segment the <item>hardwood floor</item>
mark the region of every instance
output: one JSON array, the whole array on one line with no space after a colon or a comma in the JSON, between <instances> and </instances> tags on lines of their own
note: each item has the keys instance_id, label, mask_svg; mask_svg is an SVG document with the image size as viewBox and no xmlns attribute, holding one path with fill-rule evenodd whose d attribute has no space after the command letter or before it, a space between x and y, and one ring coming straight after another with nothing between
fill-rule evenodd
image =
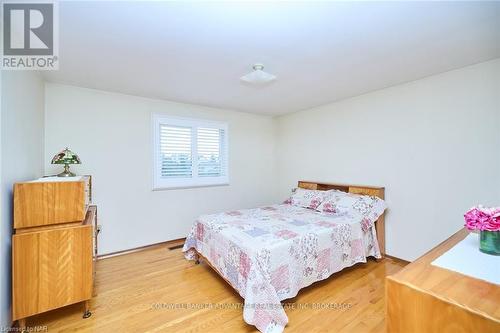
<instances>
[{"instance_id":1,"label":"hardwood floor","mask_svg":"<svg viewBox=\"0 0 500 333\"><path fill-rule=\"evenodd\" d=\"M184 259L180 249L170 250L163 244L140 251L100 260L97 264L96 296L91 301L92 317L82 320L83 304L77 304L29 318L27 322L28 326L46 326L47 332L258 332L255 328L245 323L242 318L241 297L205 263L198 265ZM389 258L376 262L371 260L366 264L359 264L335 274L328 279L301 290L295 298L285 302L286 312L290 320L284 332L385 332L385 277L400 270L405 264ZM312 309L318 305L324 307L330 303L330 308Z\"/></svg>"}]
</instances>

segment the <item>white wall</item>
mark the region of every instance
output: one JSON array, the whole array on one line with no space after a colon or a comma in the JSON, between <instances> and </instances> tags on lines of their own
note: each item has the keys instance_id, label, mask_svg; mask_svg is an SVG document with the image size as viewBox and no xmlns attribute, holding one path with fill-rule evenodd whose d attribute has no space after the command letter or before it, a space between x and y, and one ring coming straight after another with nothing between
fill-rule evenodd
<instances>
[{"instance_id":1,"label":"white wall","mask_svg":"<svg viewBox=\"0 0 500 333\"><path fill-rule=\"evenodd\" d=\"M80 174L89 174L93 175L94 201L98 206L99 222L103 227L99 245L99 253L108 253L186 236L195 218L201 214L273 203L275 199L274 190L274 123L272 118L243 113L131 96L56 84L46 84L46 118L45 157L46 173L56 173L61 169L50 165L50 161L55 153L68 146L81 157L83 164L72 168ZM178 116L227 121L229 125L229 160L230 186L225 186L174 190L152 191L152 152L151 113L161 113Z\"/></svg>"},{"instance_id":2,"label":"white wall","mask_svg":"<svg viewBox=\"0 0 500 333\"><path fill-rule=\"evenodd\" d=\"M320 107L277 118L277 167L281 196L285 195L298 179L385 186L389 208L386 220L386 244L388 254L412 261L462 227L463 223L462 215L470 206L479 203L500 205L500 59L487 62L374 92Z\"/></svg>"},{"instance_id":3,"label":"white wall","mask_svg":"<svg viewBox=\"0 0 500 333\"><path fill-rule=\"evenodd\" d=\"M12 221L12 187L15 182L28 180L40 177L43 173L44 105L44 84L38 73L29 71L2 71L1 90L1 153L0 224L0 327L10 326L11 320L11 247Z\"/></svg>"},{"instance_id":4,"label":"white wall","mask_svg":"<svg viewBox=\"0 0 500 333\"><path fill-rule=\"evenodd\" d=\"M285 198L299 179L385 186L389 210L387 214L387 253L408 260L413 260L460 228L463 224L462 213L476 203L500 205L500 155L497 150L500 145L500 59L498 59L315 108L273 119L243 113L54 84L46 84L46 116L45 159L46 173L56 173L60 169L49 164L53 154L68 145L81 156L84 164L73 168L80 174L92 174L94 178L94 200L99 206L100 223L103 227L100 244L100 253L112 252L185 236L193 220L200 214L277 202ZM152 112L229 121L231 186L152 192L151 117Z\"/></svg>"}]
</instances>

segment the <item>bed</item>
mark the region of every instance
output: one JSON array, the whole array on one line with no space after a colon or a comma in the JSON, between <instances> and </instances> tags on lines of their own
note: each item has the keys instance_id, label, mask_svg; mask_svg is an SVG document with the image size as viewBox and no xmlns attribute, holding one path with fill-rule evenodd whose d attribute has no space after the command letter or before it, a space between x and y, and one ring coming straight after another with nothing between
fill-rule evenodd
<instances>
[{"instance_id":1,"label":"bed","mask_svg":"<svg viewBox=\"0 0 500 333\"><path fill-rule=\"evenodd\" d=\"M300 289L327 278L334 273L360 262L366 262L368 257L382 258L385 252L384 227L384 214L380 215L377 220L370 223L354 214L336 215L326 215L314 210L285 203L252 209L238 210L202 216L195 221L183 247L185 258L198 262L202 259L236 290L244 300L243 317L246 323L256 326L259 331L267 333L283 332L288 320L280 301L295 297ZM323 191L336 190L349 193L377 197L384 200L384 188L367 186L331 184L306 181L298 181L298 188Z\"/></svg>"}]
</instances>

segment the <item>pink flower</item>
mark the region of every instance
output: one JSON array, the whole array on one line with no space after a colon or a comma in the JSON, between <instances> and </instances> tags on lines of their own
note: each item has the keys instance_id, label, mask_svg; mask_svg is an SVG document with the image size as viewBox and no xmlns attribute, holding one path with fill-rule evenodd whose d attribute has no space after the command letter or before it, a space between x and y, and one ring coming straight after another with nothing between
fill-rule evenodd
<instances>
[{"instance_id":1,"label":"pink flower","mask_svg":"<svg viewBox=\"0 0 500 333\"><path fill-rule=\"evenodd\" d=\"M465 222L465 227L469 230L481 230L496 231L500 231L500 208L488 208L480 206L472 208L464 214Z\"/></svg>"},{"instance_id":2,"label":"pink flower","mask_svg":"<svg viewBox=\"0 0 500 333\"><path fill-rule=\"evenodd\" d=\"M496 231L500 231L500 209L497 208L496 210L491 212L490 218L488 220L485 224L483 229L481 230Z\"/></svg>"},{"instance_id":3,"label":"pink flower","mask_svg":"<svg viewBox=\"0 0 500 333\"><path fill-rule=\"evenodd\" d=\"M251 261L249 257L246 253L242 252L240 252L240 256L239 269L240 274L246 279L250 270L251 266Z\"/></svg>"},{"instance_id":4,"label":"pink flower","mask_svg":"<svg viewBox=\"0 0 500 333\"><path fill-rule=\"evenodd\" d=\"M314 209L315 209L319 206L320 202L319 199L315 198L314 198L310 201L309 208Z\"/></svg>"},{"instance_id":5,"label":"pink flower","mask_svg":"<svg viewBox=\"0 0 500 333\"><path fill-rule=\"evenodd\" d=\"M204 229L204 225L200 223L199 222L196 226L196 239L201 241L203 242L204 235L205 233Z\"/></svg>"},{"instance_id":6,"label":"pink flower","mask_svg":"<svg viewBox=\"0 0 500 333\"><path fill-rule=\"evenodd\" d=\"M329 202L328 202L323 205L323 211L326 212L330 213L334 213L336 212L335 208L333 204Z\"/></svg>"},{"instance_id":7,"label":"pink flower","mask_svg":"<svg viewBox=\"0 0 500 333\"><path fill-rule=\"evenodd\" d=\"M289 239L294 238L299 235L294 232L289 230L281 230L277 232L276 231L275 235L284 239Z\"/></svg>"}]
</instances>

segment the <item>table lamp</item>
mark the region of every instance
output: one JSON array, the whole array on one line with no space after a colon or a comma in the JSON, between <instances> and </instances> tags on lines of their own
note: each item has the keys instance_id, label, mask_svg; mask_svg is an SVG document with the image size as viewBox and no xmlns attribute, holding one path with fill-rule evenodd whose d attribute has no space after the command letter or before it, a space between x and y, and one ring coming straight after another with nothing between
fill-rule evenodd
<instances>
[{"instance_id":1,"label":"table lamp","mask_svg":"<svg viewBox=\"0 0 500 333\"><path fill-rule=\"evenodd\" d=\"M81 161L79 157L67 147L65 149L54 156L51 162L51 164L64 164L64 171L56 176L61 177L72 177L76 176L75 174L69 171L69 165L72 164L81 164Z\"/></svg>"}]
</instances>

